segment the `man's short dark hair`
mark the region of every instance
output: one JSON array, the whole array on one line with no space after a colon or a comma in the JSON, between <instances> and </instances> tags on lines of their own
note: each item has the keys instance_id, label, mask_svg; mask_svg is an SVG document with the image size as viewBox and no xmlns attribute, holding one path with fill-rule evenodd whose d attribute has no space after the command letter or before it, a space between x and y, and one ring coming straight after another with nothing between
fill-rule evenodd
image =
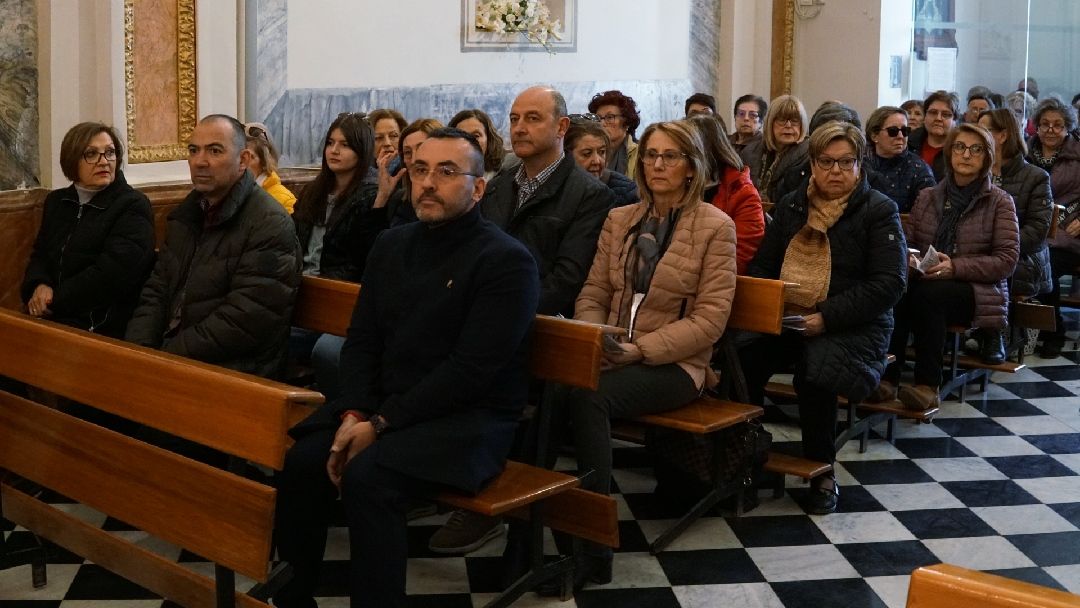
<instances>
[{"instance_id":1,"label":"man's short dark hair","mask_svg":"<svg viewBox=\"0 0 1080 608\"><path fill-rule=\"evenodd\" d=\"M752 94L746 94L739 97L735 102L733 109L733 116L737 118L738 107L745 103L751 102L756 104L759 109L759 121L763 122L768 110L768 104L766 100L760 96Z\"/></svg>"},{"instance_id":2,"label":"man's short dark hair","mask_svg":"<svg viewBox=\"0 0 1080 608\"><path fill-rule=\"evenodd\" d=\"M713 113L716 114L716 102L713 96L703 93L695 93L687 98L684 105L684 114L689 114L690 106L694 104L704 105L710 108Z\"/></svg>"},{"instance_id":3,"label":"man's short dark hair","mask_svg":"<svg viewBox=\"0 0 1080 608\"><path fill-rule=\"evenodd\" d=\"M232 127L234 151L235 155L239 156L246 148L246 136L244 124L234 117L223 114L211 114L202 118L198 124L203 124L214 121L223 121L227 123Z\"/></svg>"},{"instance_id":4,"label":"man's short dark hair","mask_svg":"<svg viewBox=\"0 0 1080 608\"><path fill-rule=\"evenodd\" d=\"M484 153L476 138L471 134L457 128L451 127L444 127L431 131L428 136L428 139L456 139L468 141L473 152L471 156L469 170L471 173L483 176L484 172Z\"/></svg>"}]
</instances>

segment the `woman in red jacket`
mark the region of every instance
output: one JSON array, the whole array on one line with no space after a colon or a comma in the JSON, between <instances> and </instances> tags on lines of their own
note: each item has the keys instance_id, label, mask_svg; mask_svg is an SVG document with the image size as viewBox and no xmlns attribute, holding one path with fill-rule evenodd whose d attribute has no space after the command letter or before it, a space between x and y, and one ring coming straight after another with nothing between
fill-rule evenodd
<instances>
[{"instance_id":1,"label":"woman in red jacket","mask_svg":"<svg viewBox=\"0 0 1080 608\"><path fill-rule=\"evenodd\" d=\"M709 175L703 198L730 216L735 223L737 243L737 272L742 275L750 261L754 257L765 231L764 214L759 193L752 182L749 171L726 137L726 126L717 115L696 115L686 119L698 132L702 140L709 171Z\"/></svg>"}]
</instances>

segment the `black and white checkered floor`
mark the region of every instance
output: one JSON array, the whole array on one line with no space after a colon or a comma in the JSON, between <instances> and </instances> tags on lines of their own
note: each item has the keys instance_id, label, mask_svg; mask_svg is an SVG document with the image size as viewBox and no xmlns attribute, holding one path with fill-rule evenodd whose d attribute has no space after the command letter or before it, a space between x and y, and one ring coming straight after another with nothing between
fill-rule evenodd
<instances>
[{"instance_id":1,"label":"black and white checkered floor","mask_svg":"<svg viewBox=\"0 0 1080 608\"><path fill-rule=\"evenodd\" d=\"M785 497L773 500L762 493L762 505L741 518L705 517L658 557L649 556L647 545L676 514L657 509L649 497L654 482L641 447L616 449L617 483L622 545L615 558L613 583L583 590L568 604L527 595L516 606L645 607L755 606L760 607L904 606L910 570L920 565L947 562L1080 593L1080 372L1080 353L1069 349L1057 360L1028 357L1029 367L1016 374L996 374L986 393L970 395L967 403L947 402L932 424L899 423L895 446L876 436L862 455L853 440L840 452L836 469L842 490L839 511L829 516L807 516L798 504L806 488L792 481ZM163 603L150 593L64 551L56 551L49 569L49 586L34 591L27 566L0 572L0 607L54 608L158 607ZM440 515L412 522L408 588L411 606L480 607L497 592L502 542L494 542L467 557L442 557L427 550L427 538L447 517ZM345 561L349 553L344 529L333 530L320 606L345 606ZM206 572L211 566L92 512L68 506L89 520ZM777 443L798 441L797 427L770 425ZM26 531L4 531L14 548L30 541Z\"/></svg>"}]
</instances>

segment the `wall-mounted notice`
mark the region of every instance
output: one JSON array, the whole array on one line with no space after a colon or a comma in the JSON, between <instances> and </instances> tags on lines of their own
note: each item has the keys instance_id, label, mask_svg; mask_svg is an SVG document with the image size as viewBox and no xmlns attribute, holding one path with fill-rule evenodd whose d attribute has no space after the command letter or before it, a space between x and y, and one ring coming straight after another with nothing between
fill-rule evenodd
<instances>
[{"instance_id":1,"label":"wall-mounted notice","mask_svg":"<svg viewBox=\"0 0 1080 608\"><path fill-rule=\"evenodd\" d=\"M951 91L955 89L956 76L957 48L937 47L928 47L927 52L927 91L933 91L940 90Z\"/></svg>"}]
</instances>

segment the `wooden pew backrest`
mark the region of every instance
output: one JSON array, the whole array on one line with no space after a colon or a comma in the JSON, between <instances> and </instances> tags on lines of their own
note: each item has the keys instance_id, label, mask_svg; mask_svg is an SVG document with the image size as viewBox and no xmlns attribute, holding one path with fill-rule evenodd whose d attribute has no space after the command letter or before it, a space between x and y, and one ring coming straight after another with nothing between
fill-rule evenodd
<instances>
[{"instance_id":1,"label":"wooden pew backrest","mask_svg":"<svg viewBox=\"0 0 1080 608\"><path fill-rule=\"evenodd\" d=\"M907 608L1080 608L1080 596L1034 584L947 564L917 568L912 574L908 593Z\"/></svg>"},{"instance_id":2,"label":"wooden pew backrest","mask_svg":"<svg viewBox=\"0 0 1080 608\"><path fill-rule=\"evenodd\" d=\"M783 281L742 276L738 276L732 308L727 325L727 329L736 329L777 335L781 332L784 304L783 297L784 285Z\"/></svg>"},{"instance_id":3,"label":"wooden pew backrest","mask_svg":"<svg viewBox=\"0 0 1080 608\"><path fill-rule=\"evenodd\" d=\"M295 388L100 336L0 309L0 332L6 345L0 351L0 373L82 403L278 470L282 466L286 445L288 410L295 404L320 404L324 398L317 392Z\"/></svg>"}]
</instances>

